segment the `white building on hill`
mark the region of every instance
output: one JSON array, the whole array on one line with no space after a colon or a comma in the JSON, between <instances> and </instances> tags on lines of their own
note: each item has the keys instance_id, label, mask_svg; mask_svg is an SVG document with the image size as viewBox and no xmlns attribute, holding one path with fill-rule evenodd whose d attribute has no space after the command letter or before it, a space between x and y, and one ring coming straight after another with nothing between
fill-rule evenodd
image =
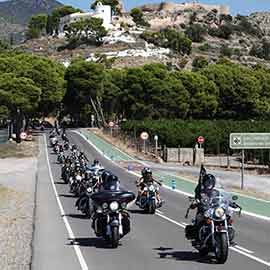
<instances>
[{"instance_id":1,"label":"white building on hill","mask_svg":"<svg viewBox=\"0 0 270 270\"><path fill-rule=\"evenodd\" d=\"M98 2L96 8L94 12L84 13L79 13L81 12L71 14L63 17L60 19L59 30L59 34L64 33L64 28L71 23L78 21L82 19L88 19L94 17L103 19L103 25L107 30L111 28L112 26L112 13L111 6L109 5L104 5L100 2Z\"/></svg>"}]
</instances>

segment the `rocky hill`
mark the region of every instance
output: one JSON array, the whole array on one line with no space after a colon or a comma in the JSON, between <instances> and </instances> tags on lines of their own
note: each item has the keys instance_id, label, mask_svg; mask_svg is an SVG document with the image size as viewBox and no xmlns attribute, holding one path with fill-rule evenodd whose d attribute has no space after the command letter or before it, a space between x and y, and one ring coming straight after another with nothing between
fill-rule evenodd
<instances>
[{"instance_id":1,"label":"rocky hill","mask_svg":"<svg viewBox=\"0 0 270 270\"><path fill-rule=\"evenodd\" d=\"M10 0L8 1L0 2L0 38L9 39L11 35L16 39L20 37L25 30L28 22L32 15L43 13L49 14L55 8L63 4L55 0Z\"/></svg>"},{"instance_id":2,"label":"rocky hill","mask_svg":"<svg viewBox=\"0 0 270 270\"><path fill-rule=\"evenodd\" d=\"M83 45L73 50L64 49L66 42L63 37L54 38L52 37L29 41L21 46L25 50L42 55L46 55L61 62L68 64L73 57L81 56L86 59L95 59L95 53L103 54L114 58L114 65L118 67L142 65L146 63L155 62L160 62L180 68L191 69L194 62L197 58L203 58L209 63L215 62L221 57L228 57L232 61L246 65L251 66L258 64L262 64L270 67L270 12L260 12L254 13L249 16L236 16L234 17L229 14L229 8L224 6L214 6L195 4L158 4L154 5L148 5L141 7L144 18L150 25L146 27L137 27L132 23L132 19L129 14L114 18L114 29L110 31L108 36L105 40L105 44L99 47ZM193 40L192 47L192 53L188 55L180 54L163 46L156 41L143 39L141 34L146 31L150 33L159 33L168 27L174 29L178 32L188 35Z\"/></svg>"}]
</instances>

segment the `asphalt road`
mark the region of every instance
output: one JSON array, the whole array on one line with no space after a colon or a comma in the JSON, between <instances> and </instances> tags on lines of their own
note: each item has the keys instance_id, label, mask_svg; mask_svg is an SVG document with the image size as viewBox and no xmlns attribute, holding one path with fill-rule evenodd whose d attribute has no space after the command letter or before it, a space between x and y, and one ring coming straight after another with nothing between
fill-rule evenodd
<instances>
[{"instance_id":1,"label":"asphalt road","mask_svg":"<svg viewBox=\"0 0 270 270\"><path fill-rule=\"evenodd\" d=\"M132 270L143 269L173 269L182 270L208 269L257 270L270 268L270 227L268 222L247 217L235 218L235 225L237 232L236 241L238 245L231 250L227 263L223 265L216 265L211 256L205 260L201 259L198 254L191 246L190 242L185 239L183 226L191 220L184 220L186 209L189 204L187 198L179 194L165 189L161 189L162 196L166 203L155 216L144 214L134 204L130 208L132 223L131 233L124 237L118 249L108 249L103 240L96 238L91 228L90 220L84 218L74 207L76 199L68 191L68 186L63 184L60 178L60 167L56 162L56 155L51 154L51 149L47 147L52 179L52 184L46 156L45 143L41 150L37 190L37 202L35 232L33 245L34 249L32 269L94 269L98 270L111 269L121 270L126 269ZM126 189L137 192L134 182L137 178L104 158L83 139L80 135L70 132L68 138L86 153L89 159L98 158L104 166L120 177L121 185Z\"/></svg>"}]
</instances>

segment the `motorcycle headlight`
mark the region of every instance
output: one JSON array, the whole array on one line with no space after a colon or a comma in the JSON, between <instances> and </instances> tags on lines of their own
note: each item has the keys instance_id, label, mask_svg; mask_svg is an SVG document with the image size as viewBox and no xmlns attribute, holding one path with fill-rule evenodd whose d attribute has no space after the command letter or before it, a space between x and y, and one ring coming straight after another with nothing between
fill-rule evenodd
<instances>
[{"instance_id":1,"label":"motorcycle headlight","mask_svg":"<svg viewBox=\"0 0 270 270\"><path fill-rule=\"evenodd\" d=\"M107 204L106 202L102 204L102 208L104 209L108 208L108 202Z\"/></svg>"},{"instance_id":2,"label":"motorcycle headlight","mask_svg":"<svg viewBox=\"0 0 270 270\"><path fill-rule=\"evenodd\" d=\"M91 193L92 192L92 188L90 186L88 189L87 187L87 192Z\"/></svg>"},{"instance_id":3,"label":"motorcycle headlight","mask_svg":"<svg viewBox=\"0 0 270 270\"><path fill-rule=\"evenodd\" d=\"M149 191L153 192L154 190L155 192L155 187L152 185L149 186Z\"/></svg>"},{"instance_id":4,"label":"motorcycle headlight","mask_svg":"<svg viewBox=\"0 0 270 270\"><path fill-rule=\"evenodd\" d=\"M115 201L111 203L110 206L111 211L117 211L119 207L119 203Z\"/></svg>"},{"instance_id":5,"label":"motorcycle headlight","mask_svg":"<svg viewBox=\"0 0 270 270\"><path fill-rule=\"evenodd\" d=\"M224 216L225 212L223 208L219 207L220 208L216 208L215 211L215 216L218 218L222 218Z\"/></svg>"}]
</instances>

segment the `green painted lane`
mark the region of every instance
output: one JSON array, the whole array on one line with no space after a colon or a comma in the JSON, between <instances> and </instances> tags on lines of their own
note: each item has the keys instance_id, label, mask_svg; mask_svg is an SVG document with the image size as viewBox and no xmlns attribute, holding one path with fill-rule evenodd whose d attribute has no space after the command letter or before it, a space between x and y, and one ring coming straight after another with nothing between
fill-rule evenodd
<instances>
[{"instance_id":1,"label":"green painted lane","mask_svg":"<svg viewBox=\"0 0 270 270\"><path fill-rule=\"evenodd\" d=\"M134 161L141 162L138 160L136 160L127 154L122 152L112 145L96 135L92 132L85 129L81 129L80 132L99 149L103 152L103 154L107 156L111 159L117 161ZM270 202L238 194L231 192L230 195L237 195L238 199L237 203L243 207L243 210L259 215L270 217ZM194 190L196 185L196 183L180 177L173 175L168 172L164 171L154 171L154 176L157 178L162 180L164 184L168 186L172 186L172 180L175 180L176 184L176 189L183 192L187 193L194 194ZM139 174L140 174L140 171L134 171Z\"/></svg>"},{"instance_id":2,"label":"green painted lane","mask_svg":"<svg viewBox=\"0 0 270 270\"><path fill-rule=\"evenodd\" d=\"M230 192L224 192L226 193L230 196L237 195L238 199L237 203L242 207L244 211L246 211L260 215L270 217L270 202L246 196L244 196L238 193ZM157 171L159 172L155 172L155 174L158 179L162 179L164 184L168 186L172 186L172 180L176 180L176 189L180 190L187 193L194 194L194 190L196 186L196 183L195 183L174 175L167 174L163 172Z\"/></svg>"},{"instance_id":3,"label":"green painted lane","mask_svg":"<svg viewBox=\"0 0 270 270\"><path fill-rule=\"evenodd\" d=\"M115 147L110 144L96 135L92 132L88 130L84 129L80 129L80 132L89 140L99 149L103 152L103 154L107 156L113 160L122 161L130 161L134 160L132 157L126 154L119 150Z\"/></svg>"}]
</instances>

